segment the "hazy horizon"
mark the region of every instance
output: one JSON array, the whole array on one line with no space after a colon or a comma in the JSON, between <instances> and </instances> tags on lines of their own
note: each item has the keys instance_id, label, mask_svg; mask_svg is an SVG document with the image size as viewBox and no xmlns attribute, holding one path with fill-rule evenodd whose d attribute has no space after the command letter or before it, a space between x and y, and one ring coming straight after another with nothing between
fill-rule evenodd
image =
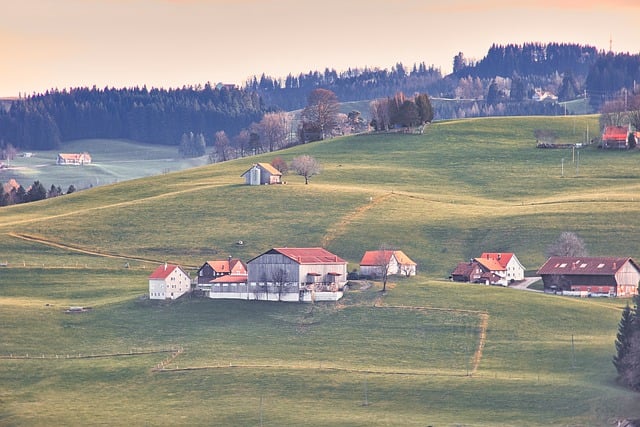
<instances>
[{"instance_id":1,"label":"hazy horizon","mask_svg":"<svg viewBox=\"0 0 640 427\"><path fill-rule=\"evenodd\" d=\"M468 59L482 59L492 44L557 43L572 43L594 46L598 49L623 53L640 53L640 30L636 21L640 13L640 3L635 0L616 0L605 3L593 1L554 1L546 0L515 2L503 0L453 0L445 3L426 0L352 0L348 2L328 0L322 3L287 0L25 0L20 2L0 0L5 3L0 19L0 98L75 87L128 87L139 86L171 88L217 82L244 84L250 77L264 74L277 78L329 68L339 72L352 68L392 68L398 61L408 67L421 62L441 69L443 74L450 74L454 56L460 51Z\"/></svg>"}]
</instances>

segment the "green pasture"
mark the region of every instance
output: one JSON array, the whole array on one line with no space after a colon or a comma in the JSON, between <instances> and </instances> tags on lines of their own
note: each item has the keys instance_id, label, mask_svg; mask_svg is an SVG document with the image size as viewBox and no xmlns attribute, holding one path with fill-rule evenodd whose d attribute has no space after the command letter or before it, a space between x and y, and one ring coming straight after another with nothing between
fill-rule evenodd
<instances>
[{"instance_id":1,"label":"green pasture","mask_svg":"<svg viewBox=\"0 0 640 427\"><path fill-rule=\"evenodd\" d=\"M65 142L59 150L39 151L33 152L31 157L17 157L10 162L10 169L0 171L0 182L6 182L10 179L15 179L26 188L38 179L48 190L51 185L59 186L65 191L73 184L77 189L82 189L116 183L133 179L178 171L207 164L207 156L193 159L186 159L181 157L176 146L169 146L146 144L125 140L103 139L88 139ZM74 153L76 152L89 152L92 157L92 164L79 166L57 166L56 161L58 153Z\"/></svg>"},{"instance_id":2,"label":"green pasture","mask_svg":"<svg viewBox=\"0 0 640 427\"><path fill-rule=\"evenodd\" d=\"M169 304L140 299L146 288L146 271L139 269L42 269L7 268L0 271L2 342L0 346L0 420L3 425L80 425L85 423L115 425L369 425L523 425L604 425L617 416L639 416L640 398L615 386L611 358L612 336L624 301L571 299L510 289L462 284L419 278L395 282L383 297L376 286L362 291L356 285L339 304L306 305L244 301L216 301L186 298ZM473 362L480 347L482 316L487 315L486 339L475 371ZM67 315L63 310L73 305L93 307L89 312ZM175 359L161 350L183 350ZM165 370L154 371L164 360Z\"/></svg>"},{"instance_id":3,"label":"green pasture","mask_svg":"<svg viewBox=\"0 0 640 427\"><path fill-rule=\"evenodd\" d=\"M615 417L640 417L638 396L616 386L612 359L617 323L626 300L572 299L510 289L450 283L445 280L457 263L486 251L514 251L532 276L545 259L544 250L563 231L577 232L593 255L640 257L637 246L640 180L638 151L610 152L591 146L575 150L536 149L535 129L554 130L560 143L581 142L599 126L597 116L475 119L434 123L421 135L362 135L303 145L284 151L101 186L62 197L0 209L0 392L0 425L140 425L459 425L478 426L609 425ZM150 271L163 261L182 263L191 274L206 260L230 255L248 260L273 247L322 246L346 259L355 270L363 253L383 244L399 247L418 263L418 277L393 281L384 297L378 287L351 291L337 304L304 305L186 299L171 303L153 303L143 299ZM252 163L280 156L287 161L300 154L312 154L324 167L306 186L301 176L287 175L283 186L246 186L240 176ZM93 307L82 314L64 314L69 306ZM183 350L175 357L159 351ZM163 361L167 370L153 371Z\"/></svg>"}]
</instances>

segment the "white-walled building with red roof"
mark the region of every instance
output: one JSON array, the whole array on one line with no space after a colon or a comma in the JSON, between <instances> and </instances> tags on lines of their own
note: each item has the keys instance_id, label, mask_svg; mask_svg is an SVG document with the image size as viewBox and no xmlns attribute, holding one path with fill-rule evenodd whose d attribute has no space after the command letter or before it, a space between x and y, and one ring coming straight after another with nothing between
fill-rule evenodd
<instances>
[{"instance_id":1,"label":"white-walled building with red roof","mask_svg":"<svg viewBox=\"0 0 640 427\"><path fill-rule=\"evenodd\" d=\"M413 276L416 274L417 264L412 260L401 250L376 250L372 251L366 251L360 262L360 274L364 276L381 277L381 272L386 266L388 275L395 275L399 274L405 276Z\"/></svg>"},{"instance_id":2,"label":"white-walled building with red roof","mask_svg":"<svg viewBox=\"0 0 640 427\"><path fill-rule=\"evenodd\" d=\"M165 263L156 268L149 277L149 295L150 299L166 300L167 299L176 299L190 291L191 287L191 280L188 274L180 266Z\"/></svg>"},{"instance_id":3,"label":"white-walled building with red roof","mask_svg":"<svg viewBox=\"0 0 640 427\"><path fill-rule=\"evenodd\" d=\"M526 269L520 262L514 253L506 252L484 252L480 258L487 259L492 259L498 262L504 269L505 278L510 282L524 280Z\"/></svg>"}]
</instances>

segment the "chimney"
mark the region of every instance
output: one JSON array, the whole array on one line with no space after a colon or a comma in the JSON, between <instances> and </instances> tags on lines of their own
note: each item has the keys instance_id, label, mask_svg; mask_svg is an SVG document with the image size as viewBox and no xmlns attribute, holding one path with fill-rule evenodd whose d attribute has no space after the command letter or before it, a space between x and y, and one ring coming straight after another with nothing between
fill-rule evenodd
<instances>
[{"instance_id":1,"label":"chimney","mask_svg":"<svg viewBox=\"0 0 640 427\"><path fill-rule=\"evenodd\" d=\"M164 265L164 270L166 271L168 266L167 262L165 262Z\"/></svg>"}]
</instances>

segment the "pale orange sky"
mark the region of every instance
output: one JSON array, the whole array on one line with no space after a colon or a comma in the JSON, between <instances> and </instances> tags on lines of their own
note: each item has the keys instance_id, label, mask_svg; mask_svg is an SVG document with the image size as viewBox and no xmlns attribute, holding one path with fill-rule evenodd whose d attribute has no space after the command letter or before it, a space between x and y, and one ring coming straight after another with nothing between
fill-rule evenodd
<instances>
[{"instance_id":1,"label":"pale orange sky","mask_svg":"<svg viewBox=\"0 0 640 427\"><path fill-rule=\"evenodd\" d=\"M453 56L462 51L467 58L481 59L493 43L562 42L585 44L608 50L611 37L614 52L640 53L640 0L581 1L575 0L490 0L486 1L466 0L61 0L0 0L0 97L80 86L117 87L143 86L164 88L219 82L243 84L249 77L263 73L276 77L316 70L373 67L390 68L399 61L408 67L420 62L440 67L444 75L451 71Z\"/></svg>"}]
</instances>

